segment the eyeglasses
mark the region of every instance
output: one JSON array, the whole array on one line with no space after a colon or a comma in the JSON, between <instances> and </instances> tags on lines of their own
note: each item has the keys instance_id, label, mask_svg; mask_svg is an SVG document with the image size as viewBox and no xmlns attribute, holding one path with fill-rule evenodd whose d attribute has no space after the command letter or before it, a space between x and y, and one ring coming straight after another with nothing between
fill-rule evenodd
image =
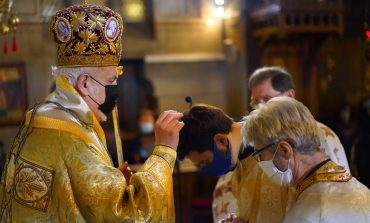
<instances>
[{"instance_id":1,"label":"eyeglasses","mask_svg":"<svg viewBox=\"0 0 370 223\"><path fill-rule=\"evenodd\" d=\"M259 163L260 161L260 159L259 154L264 151L268 149L276 143L274 142L272 143L271 143L256 151L257 150L250 155L253 156Z\"/></svg>"},{"instance_id":2,"label":"eyeglasses","mask_svg":"<svg viewBox=\"0 0 370 223\"><path fill-rule=\"evenodd\" d=\"M262 103L260 101L252 100L250 103L250 107L253 109L257 109L259 104Z\"/></svg>"},{"instance_id":3,"label":"eyeglasses","mask_svg":"<svg viewBox=\"0 0 370 223\"><path fill-rule=\"evenodd\" d=\"M284 93L280 93L274 96L266 96L260 100L252 100L250 103L251 108L256 109L257 109L259 104L262 103L266 103L271 99L275 97L282 96L284 95Z\"/></svg>"}]
</instances>

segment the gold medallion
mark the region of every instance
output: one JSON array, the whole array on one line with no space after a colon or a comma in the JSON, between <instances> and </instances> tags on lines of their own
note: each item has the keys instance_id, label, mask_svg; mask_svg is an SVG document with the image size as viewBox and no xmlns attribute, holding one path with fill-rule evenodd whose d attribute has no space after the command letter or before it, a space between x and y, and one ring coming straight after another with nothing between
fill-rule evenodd
<instances>
[{"instance_id":1,"label":"gold medallion","mask_svg":"<svg viewBox=\"0 0 370 223\"><path fill-rule=\"evenodd\" d=\"M119 26L120 26L116 18L114 17L110 17L107 21L105 25L104 34L107 40L111 42L115 41L120 33Z\"/></svg>"},{"instance_id":2,"label":"gold medallion","mask_svg":"<svg viewBox=\"0 0 370 223\"><path fill-rule=\"evenodd\" d=\"M61 17L56 21L55 26L56 37L58 38L58 40L64 43L69 41L71 38L72 33L71 31L71 27L69 21L65 18Z\"/></svg>"}]
</instances>

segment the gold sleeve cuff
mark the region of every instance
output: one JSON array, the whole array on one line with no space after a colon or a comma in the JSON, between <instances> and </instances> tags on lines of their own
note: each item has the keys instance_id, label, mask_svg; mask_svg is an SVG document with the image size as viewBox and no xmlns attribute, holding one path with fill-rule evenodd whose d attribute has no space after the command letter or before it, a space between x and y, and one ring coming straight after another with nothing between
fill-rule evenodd
<instances>
[{"instance_id":1,"label":"gold sleeve cuff","mask_svg":"<svg viewBox=\"0 0 370 223\"><path fill-rule=\"evenodd\" d=\"M153 153L151 154L158 156L162 158L167 162L171 169L173 169L177 155L177 152L173 149L169 147L161 145L157 145L154 149Z\"/></svg>"}]
</instances>

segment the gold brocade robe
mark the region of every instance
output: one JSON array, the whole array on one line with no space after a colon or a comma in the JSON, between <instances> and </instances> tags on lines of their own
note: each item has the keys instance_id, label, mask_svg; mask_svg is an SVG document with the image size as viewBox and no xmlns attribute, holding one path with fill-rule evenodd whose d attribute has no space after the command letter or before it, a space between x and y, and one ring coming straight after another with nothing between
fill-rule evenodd
<instances>
[{"instance_id":1,"label":"gold brocade robe","mask_svg":"<svg viewBox=\"0 0 370 223\"><path fill-rule=\"evenodd\" d=\"M256 185L262 185L269 180L262 177L262 173L258 173L260 169L257 162L254 160L245 160L241 162L239 170L231 172L221 177L218 181L215 189L212 203L214 222L216 222L227 217L231 213L240 213L239 216L242 216L244 220L253 219L251 221L265 222L281 222L280 217L272 218L271 221L268 218L257 218L256 213L263 213L270 214L265 210L258 210L259 203L252 204L251 198L260 200L256 194L264 191L258 189L254 192L252 191ZM349 170L347 159L345 155L344 149L337 135L329 128L321 123L317 122L319 132L321 148L328 156L333 161ZM289 197L286 210L288 210L294 200L294 188L289 188ZM241 194L241 198L237 199L240 193L236 195L233 192L241 190L237 188L245 186L244 190ZM232 184L232 175L237 171L236 183ZM278 191L278 188L272 187L270 186L271 191ZM246 208L253 207L253 213ZM271 204L270 207L276 207L281 204L277 204L277 206ZM242 211L239 210L238 205L243 207ZM238 187L232 192L232 187ZM251 173L248 173L248 168L250 168ZM262 182L258 182L257 180L263 180ZM247 178L252 182L248 182ZM280 193L284 196L285 193ZM244 178L239 180L242 176Z\"/></svg>"},{"instance_id":2,"label":"gold brocade robe","mask_svg":"<svg viewBox=\"0 0 370 223\"><path fill-rule=\"evenodd\" d=\"M297 186L297 199L285 216L283 223L315 223L319 222L332 223L370 223L370 190L364 185L358 181L343 167L336 164L332 161L329 161L304 180L301 184Z\"/></svg>"},{"instance_id":3,"label":"gold brocade robe","mask_svg":"<svg viewBox=\"0 0 370 223\"><path fill-rule=\"evenodd\" d=\"M233 172L232 179L232 185L233 193L237 200L238 212L237 217L244 221L251 223L278 223L282 222L287 206L294 201L294 189L280 186L268 177L259 166L257 162L253 157L249 156L239 162L236 168Z\"/></svg>"},{"instance_id":4,"label":"gold brocade robe","mask_svg":"<svg viewBox=\"0 0 370 223\"><path fill-rule=\"evenodd\" d=\"M60 107L54 103L44 104L40 106L33 117L29 111L25 123L16 140L1 179L0 194L1 207L0 212L1 222L166 222L174 222L174 210L172 184L172 172L177 152L170 148L158 145L139 171L131 177L130 184L127 183L122 173L113 166L106 148L104 134L98 122L87 105L70 84L66 78L62 76L57 79L57 90L48 97L47 101L56 102L64 106ZM23 146L22 146L22 139L25 139Z\"/></svg>"}]
</instances>

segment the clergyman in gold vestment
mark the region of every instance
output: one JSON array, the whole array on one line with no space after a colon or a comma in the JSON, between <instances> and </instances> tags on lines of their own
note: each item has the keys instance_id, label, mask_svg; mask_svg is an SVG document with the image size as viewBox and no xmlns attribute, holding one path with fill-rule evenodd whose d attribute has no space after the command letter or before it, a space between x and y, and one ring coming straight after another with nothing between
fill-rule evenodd
<instances>
[{"instance_id":1,"label":"clergyman in gold vestment","mask_svg":"<svg viewBox=\"0 0 370 223\"><path fill-rule=\"evenodd\" d=\"M114 108L118 92L117 79L119 71L117 67L121 54L122 19L117 13L106 7L84 4L69 7L56 13L50 20L50 31L57 45L57 63L53 70L56 81L56 90L48 96L43 103L37 105L26 114L25 121L21 127L9 154L5 170L2 175L0 189L0 222L174 222L174 213L172 175L178 141L178 133L184 125L178 119L183 115L169 110L161 114L155 125L156 143L153 153L136 173L131 176L126 165L114 169L110 156L107 151L105 135L98 121L104 121Z\"/></svg>"}]
</instances>

